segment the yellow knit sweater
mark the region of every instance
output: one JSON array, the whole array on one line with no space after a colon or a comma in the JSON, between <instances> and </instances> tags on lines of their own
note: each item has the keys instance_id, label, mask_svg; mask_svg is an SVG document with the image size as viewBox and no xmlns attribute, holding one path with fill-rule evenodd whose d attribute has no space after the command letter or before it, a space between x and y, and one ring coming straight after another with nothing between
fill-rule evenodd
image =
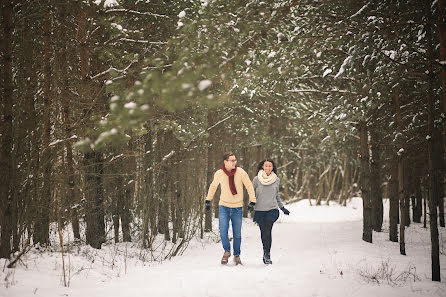
<instances>
[{"instance_id":1,"label":"yellow knit sweater","mask_svg":"<svg viewBox=\"0 0 446 297\"><path fill-rule=\"evenodd\" d=\"M243 206L243 184L246 188L251 202L256 202L255 194L252 183L247 173L241 168L238 166L236 172L234 176L234 183L237 191L237 195L233 195L230 189L229 184L229 178L221 168L214 174L214 178L209 188L208 194L205 200L212 200L219 184L221 187L221 192L219 204L220 205L232 208L241 207Z\"/></svg>"}]
</instances>

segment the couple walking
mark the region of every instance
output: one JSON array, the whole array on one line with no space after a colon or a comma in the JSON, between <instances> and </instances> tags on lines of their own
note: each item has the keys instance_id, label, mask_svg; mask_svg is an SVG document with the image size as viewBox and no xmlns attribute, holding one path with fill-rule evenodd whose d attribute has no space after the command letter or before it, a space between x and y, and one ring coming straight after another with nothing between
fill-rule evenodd
<instances>
[{"instance_id":1,"label":"couple walking","mask_svg":"<svg viewBox=\"0 0 446 297\"><path fill-rule=\"evenodd\" d=\"M248 206L249 212L255 210L253 221L259 225L263 247L263 262L266 264L272 264L270 254L272 238L271 235L273 225L279 216L279 207L286 216L290 213L284 206L279 196L279 188L280 180L277 176L277 170L274 162L270 159L266 159L260 162L258 166L258 171L252 182L246 172L241 168L237 166L237 161L235 155L231 152L226 152L223 156L223 166L214 174L214 178L209 188L205 203L206 212L211 209L211 201L219 184L221 187L221 194L219 204L219 228L220 236L224 251L221 261L222 264L227 264L228 260L231 255L231 248L228 235L229 223L232 222L233 238L233 247L234 261L236 265L241 264L240 256L243 196L243 184L249 195L250 202Z\"/></svg>"}]
</instances>

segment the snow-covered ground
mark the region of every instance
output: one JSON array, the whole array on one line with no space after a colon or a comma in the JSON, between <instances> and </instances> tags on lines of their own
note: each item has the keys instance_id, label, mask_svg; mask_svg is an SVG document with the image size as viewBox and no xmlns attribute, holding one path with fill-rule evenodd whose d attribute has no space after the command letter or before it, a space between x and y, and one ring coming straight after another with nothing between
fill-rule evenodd
<instances>
[{"instance_id":1,"label":"snow-covered ground","mask_svg":"<svg viewBox=\"0 0 446 297\"><path fill-rule=\"evenodd\" d=\"M242 266L235 266L232 261L225 267L219 263L223 251L216 233L208 234L204 240L193 239L183 255L161 263L143 261L145 254L129 244L109 245L98 251L81 245L69 257L70 287L63 286L61 257L59 253L39 252L33 249L15 269L6 269L4 260L0 261L0 297L50 296L108 296L195 296L271 296L332 297L421 296L446 296L446 233L444 228L440 228L441 272L443 282L431 282L430 241L429 229L424 229L422 224L412 224L406 231L406 257L399 254L399 244L388 241L388 222L384 223L384 232L373 234L373 245L362 241L362 200L356 197L345 207L334 204L327 206L309 206L308 201L301 201L287 206L292 214L288 217L281 215L273 230L272 265L266 267L262 262L262 249L258 227L249 219L244 219L242 234ZM139 258L127 256L140 252ZM214 230L217 230L217 221L214 221ZM68 256L64 264L68 267ZM386 218L388 208L385 204Z\"/></svg>"}]
</instances>

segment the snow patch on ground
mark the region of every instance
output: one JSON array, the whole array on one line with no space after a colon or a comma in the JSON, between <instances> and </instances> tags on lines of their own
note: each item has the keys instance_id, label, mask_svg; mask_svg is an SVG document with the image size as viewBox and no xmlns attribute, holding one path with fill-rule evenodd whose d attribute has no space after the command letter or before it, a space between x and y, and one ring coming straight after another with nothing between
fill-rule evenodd
<instances>
[{"instance_id":1,"label":"snow patch on ground","mask_svg":"<svg viewBox=\"0 0 446 297\"><path fill-rule=\"evenodd\" d=\"M0 260L0 297L50 296L108 296L223 296L319 296L341 297L352 296L370 297L383 296L419 297L432 296L446 296L446 257L444 253L446 242L445 228L440 228L441 271L443 282L432 282L430 262L430 231L421 224L412 223L406 231L406 257L399 254L399 243L389 242L388 223L385 218L383 232L373 232L373 244L362 241L362 198L352 198L345 207L332 201L328 207L324 200L320 206L315 206L315 201L304 200L286 205L291 212L290 216L281 215L273 230L272 265L266 267L262 262L262 250L259 228L250 218L243 219L241 266L235 266L231 259L226 267L219 263L223 252L218 234L218 220L213 220L213 232L206 233L204 239L194 238L185 253L168 261L155 262L154 257L161 261L166 255L139 248L136 243L109 244L98 250L74 242L70 244L70 254L65 256L66 280L70 281L70 287L63 287L62 257L56 246L53 251L34 249L26 255L15 269L6 269L4 260ZM384 200L384 217L388 218L388 201Z\"/></svg>"}]
</instances>

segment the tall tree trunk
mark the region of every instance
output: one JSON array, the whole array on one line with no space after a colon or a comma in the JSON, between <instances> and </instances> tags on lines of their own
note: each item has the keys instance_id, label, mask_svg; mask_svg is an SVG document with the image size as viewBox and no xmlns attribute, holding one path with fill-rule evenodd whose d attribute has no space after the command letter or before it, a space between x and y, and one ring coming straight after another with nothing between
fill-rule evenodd
<instances>
[{"instance_id":1,"label":"tall tree trunk","mask_svg":"<svg viewBox=\"0 0 446 297\"><path fill-rule=\"evenodd\" d=\"M390 187L389 196L390 203L389 212L389 231L390 241L394 242L398 242L398 226L399 216L398 193L398 163L396 159L391 160L391 177L389 182L390 184L389 189Z\"/></svg>"},{"instance_id":2,"label":"tall tree trunk","mask_svg":"<svg viewBox=\"0 0 446 297\"><path fill-rule=\"evenodd\" d=\"M78 212L79 204L80 204L78 192L76 190L75 174L72 143L71 141L65 141L66 155L66 167L67 197L69 210L69 214L72 226L74 238L80 240L80 229ZM67 49L64 45L61 49L61 69L60 73L62 76L62 94L63 116L65 131L65 139L71 139L73 131L71 120L71 112L69 86L69 81L68 74L69 72L67 60ZM66 20L64 20L67 16L65 10L61 10L62 26L63 30L67 30Z\"/></svg>"},{"instance_id":3,"label":"tall tree trunk","mask_svg":"<svg viewBox=\"0 0 446 297\"><path fill-rule=\"evenodd\" d=\"M431 18L431 13L429 5L425 3L425 9L428 16L428 21L426 27L427 51L428 58L427 60L428 82L428 89L427 93L428 105L428 134L430 137L428 140L428 154L429 158L428 162L429 174L429 211L430 215L429 219L430 223L431 241L432 281L441 281L439 254L439 235L437 221L437 207L439 199L438 183L438 169L435 163L434 132L434 96L433 92L434 88L433 81L434 77L433 66L433 61L434 57L432 45L432 35L430 22Z\"/></svg>"},{"instance_id":4,"label":"tall tree trunk","mask_svg":"<svg viewBox=\"0 0 446 297\"><path fill-rule=\"evenodd\" d=\"M12 57L13 5L12 1L5 0L1 2L3 35L3 57L2 62L3 82L3 98L0 106L1 110L0 125L1 142L0 157L0 215L1 233L0 258L9 258L11 251L11 245L10 241L12 236L11 217L12 198L11 193L11 173L12 171L11 154L13 143L12 117L13 95L13 80Z\"/></svg>"},{"instance_id":5,"label":"tall tree trunk","mask_svg":"<svg viewBox=\"0 0 446 297\"><path fill-rule=\"evenodd\" d=\"M421 223L422 209L423 209L422 204L422 195L420 177L416 177L415 186L414 200L413 215L413 221L417 223Z\"/></svg>"},{"instance_id":6,"label":"tall tree trunk","mask_svg":"<svg viewBox=\"0 0 446 297\"><path fill-rule=\"evenodd\" d=\"M102 154L98 152L89 152L84 155L84 161L86 186L84 193L86 200L86 242L94 248L100 249L103 242L105 242L105 225L104 216L105 216L103 203L104 197L104 193L102 180L103 170L103 165Z\"/></svg>"},{"instance_id":7,"label":"tall tree trunk","mask_svg":"<svg viewBox=\"0 0 446 297\"><path fill-rule=\"evenodd\" d=\"M370 164L371 176L371 188L372 210L372 223L374 231L380 232L382 228L383 218L383 202L381 184L381 169L380 154L379 137L376 130L376 127L373 127L370 131L371 151L372 155Z\"/></svg>"},{"instance_id":8,"label":"tall tree trunk","mask_svg":"<svg viewBox=\"0 0 446 297\"><path fill-rule=\"evenodd\" d=\"M395 101L395 111L397 126L397 130L400 135L397 140L398 144L397 148L398 162L398 196L400 204L400 252L402 255L406 255L405 250L405 223L406 219L405 208L405 200L404 177L404 161L403 156L405 152L403 147L404 143L402 138L403 132L401 118L399 97L399 93L398 89L394 89Z\"/></svg>"},{"instance_id":9,"label":"tall tree trunk","mask_svg":"<svg viewBox=\"0 0 446 297\"><path fill-rule=\"evenodd\" d=\"M215 162L214 157L215 159L215 144L214 142L215 138L214 136L215 132L213 128L209 132L207 147L207 185L206 189L208 190L211 183L213 179L215 170ZM212 206L210 211L205 211L204 224L204 232L212 232ZM216 112L209 109L207 119L208 124L208 128L213 126L216 122ZM216 198L213 198L213 201L214 207ZM214 197L218 196L215 193ZM213 208L217 211L215 207Z\"/></svg>"},{"instance_id":10,"label":"tall tree trunk","mask_svg":"<svg viewBox=\"0 0 446 297\"><path fill-rule=\"evenodd\" d=\"M360 184L362 194L363 204L363 234L362 239L367 242L372 243L372 204L370 194L370 175L369 158L368 135L368 130L366 122L362 121L360 123L360 157L361 161Z\"/></svg>"},{"instance_id":11,"label":"tall tree trunk","mask_svg":"<svg viewBox=\"0 0 446 297\"><path fill-rule=\"evenodd\" d=\"M411 221L410 220L410 195L412 194L410 184L411 175L412 171L406 164L411 164L409 163L410 161L408 160L403 160L403 167L404 181L403 185L404 193L404 214L405 225L406 227L410 226Z\"/></svg>"},{"instance_id":12,"label":"tall tree trunk","mask_svg":"<svg viewBox=\"0 0 446 297\"><path fill-rule=\"evenodd\" d=\"M102 154L98 152L90 152L84 153L84 159L86 187L84 190L87 208L86 215L86 242L95 248L100 249L105 240L105 230L103 196L103 185L102 181L103 169L103 165ZM86 119L86 127L89 126L88 120L90 116L91 108L91 102L89 84L89 58L87 40L87 12L85 7L81 7L79 11L78 20L78 29L77 33L80 61L81 83L81 96L84 107L81 118Z\"/></svg>"},{"instance_id":13,"label":"tall tree trunk","mask_svg":"<svg viewBox=\"0 0 446 297\"><path fill-rule=\"evenodd\" d=\"M159 203L158 214L158 231L160 234L164 234L164 240L171 240L170 234L169 225L169 204L168 187L171 181L169 180L170 176L169 172L170 168L168 162L166 162L159 167L159 172L157 180L156 180ZM161 162L165 156L169 153L169 148L171 148L172 142L170 141L173 136L173 131L164 131L160 130L157 134L157 142L158 162Z\"/></svg>"},{"instance_id":14,"label":"tall tree trunk","mask_svg":"<svg viewBox=\"0 0 446 297\"><path fill-rule=\"evenodd\" d=\"M245 147L242 149L243 161L243 167L249 175L249 168L250 160L249 153L249 148ZM242 216L245 218L249 217L248 216L248 211L247 207L249 203L249 198L248 193L245 187L243 187L243 207Z\"/></svg>"},{"instance_id":15,"label":"tall tree trunk","mask_svg":"<svg viewBox=\"0 0 446 297\"><path fill-rule=\"evenodd\" d=\"M149 234L150 226L149 227L150 220L150 216L151 218L150 212L153 211L149 206L152 198L151 191L153 183L152 182L152 170L147 174L145 174L145 168L149 168L152 166L153 146L152 133L149 121L147 129L148 131L145 142L144 151L149 153L144 159L143 167L145 195L143 195L143 218L142 239L142 244L143 248L149 247Z\"/></svg>"},{"instance_id":16,"label":"tall tree trunk","mask_svg":"<svg viewBox=\"0 0 446 297\"><path fill-rule=\"evenodd\" d=\"M136 168L135 167L135 158L131 156L133 156L134 150L134 145L132 137L128 143L128 148L127 152L128 156L126 162L127 176L125 179L124 194L124 200L122 205L121 218L123 237L123 242L131 242L131 229L130 231L131 215L130 208L131 208L134 192L135 185L134 183L135 177L134 173Z\"/></svg>"},{"instance_id":17,"label":"tall tree trunk","mask_svg":"<svg viewBox=\"0 0 446 297\"><path fill-rule=\"evenodd\" d=\"M437 25L440 44L440 61L446 61L446 11L445 0L438 0L438 25ZM446 115L446 65L442 65L440 74L442 83L442 106L443 108L442 112ZM445 228L444 209L444 194L439 199L438 203L440 212L440 226ZM443 162L445 162L446 158L444 155L446 151L446 124L443 123Z\"/></svg>"},{"instance_id":18,"label":"tall tree trunk","mask_svg":"<svg viewBox=\"0 0 446 297\"><path fill-rule=\"evenodd\" d=\"M43 119L44 123L42 140L42 158L44 161L43 165L42 192L39 204L38 218L36 222L36 233L35 242L39 242L44 245L49 244L49 228L51 208L50 206L51 198L51 173L52 169L51 158L51 148L49 147L51 130L51 86L52 82L51 75L51 57L52 53L51 48L51 17L49 7L44 16L44 21L43 32L44 36L43 41L43 67L44 79L43 90L44 108Z\"/></svg>"},{"instance_id":19,"label":"tall tree trunk","mask_svg":"<svg viewBox=\"0 0 446 297\"><path fill-rule=\"evenodd\" d=\"M444 195L444 176L445 170L444 161L445 163L444 157L443 136L442 132L439 128L434 126L433 136L432 138L434 154L434 162L436 170L437 177L437 181L438 185L436 187L438 191L437 200L439 220L440 226L443 227L445 226L444 215L444 201L443 203ZM434 117L436 117L435 114L434 112Z\"/></svg>"}]
</instances>

